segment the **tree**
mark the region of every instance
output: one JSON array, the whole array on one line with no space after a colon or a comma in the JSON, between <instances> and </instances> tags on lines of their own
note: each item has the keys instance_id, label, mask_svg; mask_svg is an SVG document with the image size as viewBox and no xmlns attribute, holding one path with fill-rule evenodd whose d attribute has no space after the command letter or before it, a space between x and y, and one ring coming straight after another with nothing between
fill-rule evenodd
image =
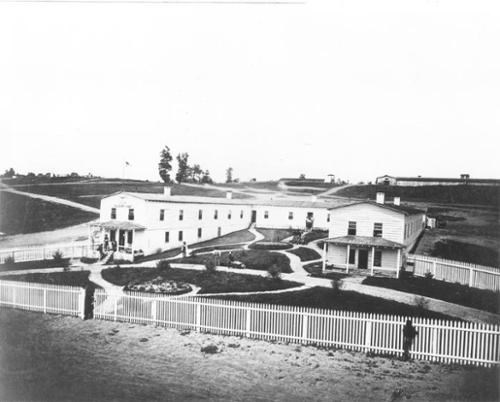
<instances>
[{"instance_id":1,"label":"tree","mask_svg":"<svg viewBox=\"0 0 500 402\"><path fill-rule=\"evenodd\" d=\"M202 178L201 179L201 183L205 183L210 184L214 182L210 176L209 170L206 170L203 174Z\"/></svg>"},{"instance_id":2,"label":"tree","mask_svg":"<svg viewBox=\"0 0 500 402\"><path fill-rule=\"evenodd\" d=\"M12 178L16 174L13 168L9 168L11 169L6 170L4 174L3 173L3 177L10 178Z\"/></svg>"},{"instance_id":3,"label":"tree","mask_svg":"<svg viewBox=\"0 0 500 402\"><path fill-rule=\"evenodd\" d=\"M203 171L200 166L199 164L195 164L192 169L192 175L193 181L197 182L201 182Z\"/></svg>"},{"instance_id":4,"label":"tree","mask_svg":"<svg viewBox=\"0 0 500 402\"><path fill-rule=\"evenodd\" d=\"M176 176L176 181L179 183L186 182L188 178L189 169L188 160L189 156L188 153L180 153L182 154L178 154L176 158L178 163L178 170Z\"/></svg>"},{"instance_id":5,"label":"tree","mask_svg":"<svg viewBox=\"0 0 500 402\"><path fill-rule=\"evenodd\" d=\"M160 153L160 161L158 165L159 173L160 176L162 180L166 183L170 183L171 181L170 176L170 172L172 168L171 161L172 161L172 157L169 146L165 146L163 150Z\"/></svg>"},{"instance_id":6,"label":"tree","mask_svg":"<svg viewBox=\"0 0 500 402\"><path fill-rule=\"evenodd\" d=\"M231 183L232 181L233 168L232 167L228 167L230 168L227 168L226 173L226 183Z\"/></svg>"},{"instance_id":7,"label":"tree","mask_svg":"<svg viewBox=\"0 0 500 402\"><path fill-rule=\"evenodd\" d=\"M306 178L305 173L304 175L303 173L299 175L299 179L305 179Z\"/></svg>"}]
</instances>

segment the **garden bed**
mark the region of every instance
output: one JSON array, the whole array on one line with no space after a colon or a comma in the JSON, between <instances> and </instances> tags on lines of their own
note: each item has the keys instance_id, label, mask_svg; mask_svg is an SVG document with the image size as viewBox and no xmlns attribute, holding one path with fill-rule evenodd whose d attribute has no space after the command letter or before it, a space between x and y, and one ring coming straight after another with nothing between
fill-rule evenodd
<instances>
[{"instance_id":1,"label":"garden bed","mask_svg":"<svg viewBox=\"0 0 500 402\"><path fill-rule=\"evenodd\" d=\"M382 287L433 298L456 304L483 310L498 314L499 308L500 294L492 291L473 288L456 283L451 283L427 278L413 277L403 277L398 279L378 277L369 277L364 280L362 284L373 286Z\"/></svg>"},{"instance_id":2,"label":"garden bed","mask_svg":"<svg viewBox=\"0 0 500 402\"><path fill-rule=\"evenodd\" d=\"M249 245L249 249L262 250L284 250L288 249L293 248L293 245L289 243L280 242L276 242L258 241L260 242L253 243Z\"/></svg>"},{"instance_id":3,"label":"garden bed","mask_svg":"<svg viewBox=\"0 0 500 402\"><path fill-rule=\"evenodd\" d=\"M190 292L192 289L190 285L186 283L182 282L178 282L170 279L165 279L161 274L150 280L144 281L143 280L133 281L126 285L124 289L129 291L144 292L158 294L169 295L171 296L184 294Z\"/></svg>"},{"instance_id":4,"label":"garden bed","mask_svg":"<svg viewBox=\"0 0 500 402\"><path fill-rule=\"evenodd\" d=\"M0 280L27 282L39 283L57 285L61 285L81 287L91 286L90 287L98 288L100 287L89 280L90 271L71 271L69 272L61 272L39 273L33 273L13 275L8 275L0 276Z\"/></svg>"},{"instance_id":5,"label":"garden bed","mask_svg":"<svg viewBox=\"0 0 500 402\"><path fill-rule=\"evenodd\" d=\"M306 307L341 310L381 314L385 314L409 316L444 319L455 319L445 315L425 310L421 308L358 293L350 291L344 291L318 287L297 291L292 291L284 293L236 296L222 296L221 299L261 303Z\"/></svg>"},{"instance_id":6,"label":"garden bed","mask_svg":"<svg viewBox=\"0 0 500 402\"><path fill-rule=\"evenodd\" d=\"M170 280L192 284L201 287L200 294L207 293L240 292L261 291L284 289L301 286L301 284L296 282L281 280L275 280L265 277L224 272L212 272L196 270L178 269L173 268L161 270L153 268L109 268L102 271L103 278L109 282L119 286L124 286L131 282L145 282L153 279L159 276L166 280Z\"/></svg>"},{"instance_id":7,"label":"garden bed","mask_svg":"<svg viewBox=\"0 0 500 402\"><path fill-rule=\"evenodd\" d=\"M290 261L285 255L271 251L259 250L239 250L237 251L220 253L220 256L213 254L205 254L193 255L183 258L172 260L171 262L187 263L194 264L200 264L205 265L207 262L216 260L216 265L225 266L229 266L231 262L230 257L235 261L241 261L248 269L263 270L267 270L273 265L277 265L282 273L291 273Z\"/></svg>"},{"instance_id":8,"label":"garden bed","mask_svg":"<svg viewBox=\"0 0 500 402\"><path fill-rule=\"evenodd\" d=\"M332 279L340 280L351 275L343 273L337 272L327 272L323 274L322 271L322 262L316 262L314 263L306 264L302 267L310 274L310 276L314 277Z\"/></svg>"},{"instance_id":9,"label":"garden bed","mask_svg":"<svg viewBox=\"0 0 500 402\"><path fill-rule=\"evenodd\" d=\"M213 246L207 247L203 247L191 250L191 254L194 255L202 253L206 253L217 250L225 250L242 249L246 245L244 244L231 244L227 245Z\"/></svg>"},{"instance_id":10,"label":"garden bed","mask_svg":"<svg viewBox=\"0 0 500 402\"><path fill-rule=\"evenodd\" d=\"M310 261L318 259L322 258L321 257L316 251L311 249L307 247L298 247L298 248L291 250L287 251L299 257L301 261Z\"/></svg>"}]
</instances>

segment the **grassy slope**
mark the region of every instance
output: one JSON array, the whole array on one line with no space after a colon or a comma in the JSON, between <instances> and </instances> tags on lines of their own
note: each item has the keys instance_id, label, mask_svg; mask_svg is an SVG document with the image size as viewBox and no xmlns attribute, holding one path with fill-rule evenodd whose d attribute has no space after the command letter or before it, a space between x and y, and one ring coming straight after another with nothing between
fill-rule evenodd
<instances>
[{"instance_id":1,"label":"grassy slope","mask_svg":"<svg viewBox=\"0 0 500 402\"><path fill-rule=\"evenodd\" d=\"M283 289L301 285L290 281L274 280L270 278L255 276L223 272L217 272L211 273L204 271L177 269L172 269L162 270L147 268L129 268L125 269L117 268L110 268L102 271L102 275L104 279L116 285L123 286L131 282L137 282L148 281L159 276L165 279L189 283L201 287L200 293L240 292L253 291L259 291Z\"/></svg>"},{"instance_id":2,"label":"grassy slope","mask_svg":"<svg viewBox=\"0 0 500 402\"><path fill-rule=\"evenodd\" d=\"M263 241L280 242L280 241L293 235L294 234L294 230L288 229L274 229L256 228L256 230L264 236L264 237Z\"/></svg>"},{"instance_id":3,"label":"grassy slope","mask_svg":"<svg viewBox=\"0 0 500 402\"><path fill-rule=\"evenodd\" d=\"M298 247L298 248L291 250L287 251L289 252L296 255L300 258L301 261L309 261L321 258L321 256L315 251L309 248L305 247Z\"/></svg>"},{"instance_id":4,"label":"grassy slope","mask_svg":"<svg viewBox=\"0 0 500 402\"><path fill-rule=\"evenodd\" d=\"M51 284L84 287L90 284L96 287L98 286L89 281L89 271L76 271L72 272L63 272L41 273L36 273L2 276L0 279L5 280Z\"/></svg>"},{"instance_id":5,"label":"grassy slope","mask_svg":"<svg viewBox=\"0 0 500 402\"><path fill-rule=\"evenodd\" d=\"M52 230L91 221L97 218L97 214L91 213L67 206L48 202L41 200L10 193L0 191L0 231L9 234L29 233Z\"/></svg>"},{"instance_id":6,"label":"grassy slope","mask_svg":"<svg viewBox=\"0 0 500 402\"><path fill-rule=\"evenodd\" d=\"M388 288L438 299L453 303L497 313L499 312L499 306L500 298L499 294L492 291L478 289L459 284L423 278L414 277L397 279L377 277L368 277L362 283L368 285Z\"/></svg>"},{"instance_id":7,"label":"grassy slope","mask_svg":"<svg viewBox=\"0 0 500 402\"><path fill-rule=\"evenodd\" d=\"M433 318L450 319L450 317L441 314L428 311L423 311L415 307L404 304L370 296L360 294L355 292L339 291L335 292L331 289L316 287L309 289L279 294L258 295L244 296L224 296L223 299L236 300L250 302L274 304L341 310L382 314L388 314L412 316L419 316Z\"/></svg>"}]
</instances>

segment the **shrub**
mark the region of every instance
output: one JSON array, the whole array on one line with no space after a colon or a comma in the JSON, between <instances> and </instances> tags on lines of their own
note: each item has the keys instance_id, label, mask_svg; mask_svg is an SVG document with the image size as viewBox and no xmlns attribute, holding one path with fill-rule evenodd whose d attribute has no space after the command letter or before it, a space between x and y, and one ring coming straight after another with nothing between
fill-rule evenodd
<instances>
[{"instance_id":1,"label":"shrub","mask_svg":"<svg viewBox=\"0 0 500 402\"><path fill-rule=\"evenodd\" d=\"M427 271L424 276L426 278L424 279L432 280L434 276L432 273L433 272Z\"/></svg>"},{"instance_id":2,"label":"shrub","mask_svg":"<svg viewBox=\"0 0 500 402\"><path fill-rule=\"evenodd\" d=\"M171 269L171 267L169 261L165 260L161 260L157 262L156 266L157 270L161 271L165 271Z\"/></svg>"},{"instance_id":3,"label":"shrub","mask_svg":"<svg viewBox=\"0 0 500 402\"><path fill-rule=\"evenodd\" d=\"M10 256L6 257L3 264L7 267L11 267L15 264L15 260L14 256Z\"/></svg>"},{"instance_id":4,"label":"shrub","mask_svg":"<svg viewBox=\"0 0 500 402\"><path fill-rule=\"evenodd\" d=\"M279 266L275 263L273 263L268 269L268 273L270 277L274 280L281 280L281 270Z\"/></svg>"},{"instance_id":5,"label":"shrub","mask_svg":"<svg viewBox=\"0 0 500 402\"><path fill-rule=\"evenodd\" d=\"M205 264L205 269L206 267L207 272L211 273L215 273L216 271L217 265L214 257L212 257L208 259Z\"/></svg>"},{"instance_id":6,"label":"shrub","mask_svg":"<svg viewBox=\"0 0 500 402\"><path fill-rule=\"evenodd\" d=\"M53 254L52 256L54 261L56 264L62 266L66 271L69 267L69 259L65 259L62 252L60 250L56 250Z\"/></svg>"}]
</instances>

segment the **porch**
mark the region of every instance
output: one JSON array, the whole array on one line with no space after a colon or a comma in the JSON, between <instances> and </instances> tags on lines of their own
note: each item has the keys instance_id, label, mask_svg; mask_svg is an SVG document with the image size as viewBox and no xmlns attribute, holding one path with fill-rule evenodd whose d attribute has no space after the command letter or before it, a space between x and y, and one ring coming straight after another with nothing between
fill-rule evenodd
<instances>
[{"instance_id":1,"label":"porch","mask_svg":"<svg viewBox=\"0 0 500 402\"><path fill-rule=\"evenodd\" d=\"M322 271L327 272L331 269L340 269L348 274L353 271L369 273L373 275L375 271L383 271L393 273L399 278L399 273L402 262L404 245L385 239L378 237L355 236L349 235L348 236L326 239L323 246L323 260Z\"/></svg>"}]
</instances>

